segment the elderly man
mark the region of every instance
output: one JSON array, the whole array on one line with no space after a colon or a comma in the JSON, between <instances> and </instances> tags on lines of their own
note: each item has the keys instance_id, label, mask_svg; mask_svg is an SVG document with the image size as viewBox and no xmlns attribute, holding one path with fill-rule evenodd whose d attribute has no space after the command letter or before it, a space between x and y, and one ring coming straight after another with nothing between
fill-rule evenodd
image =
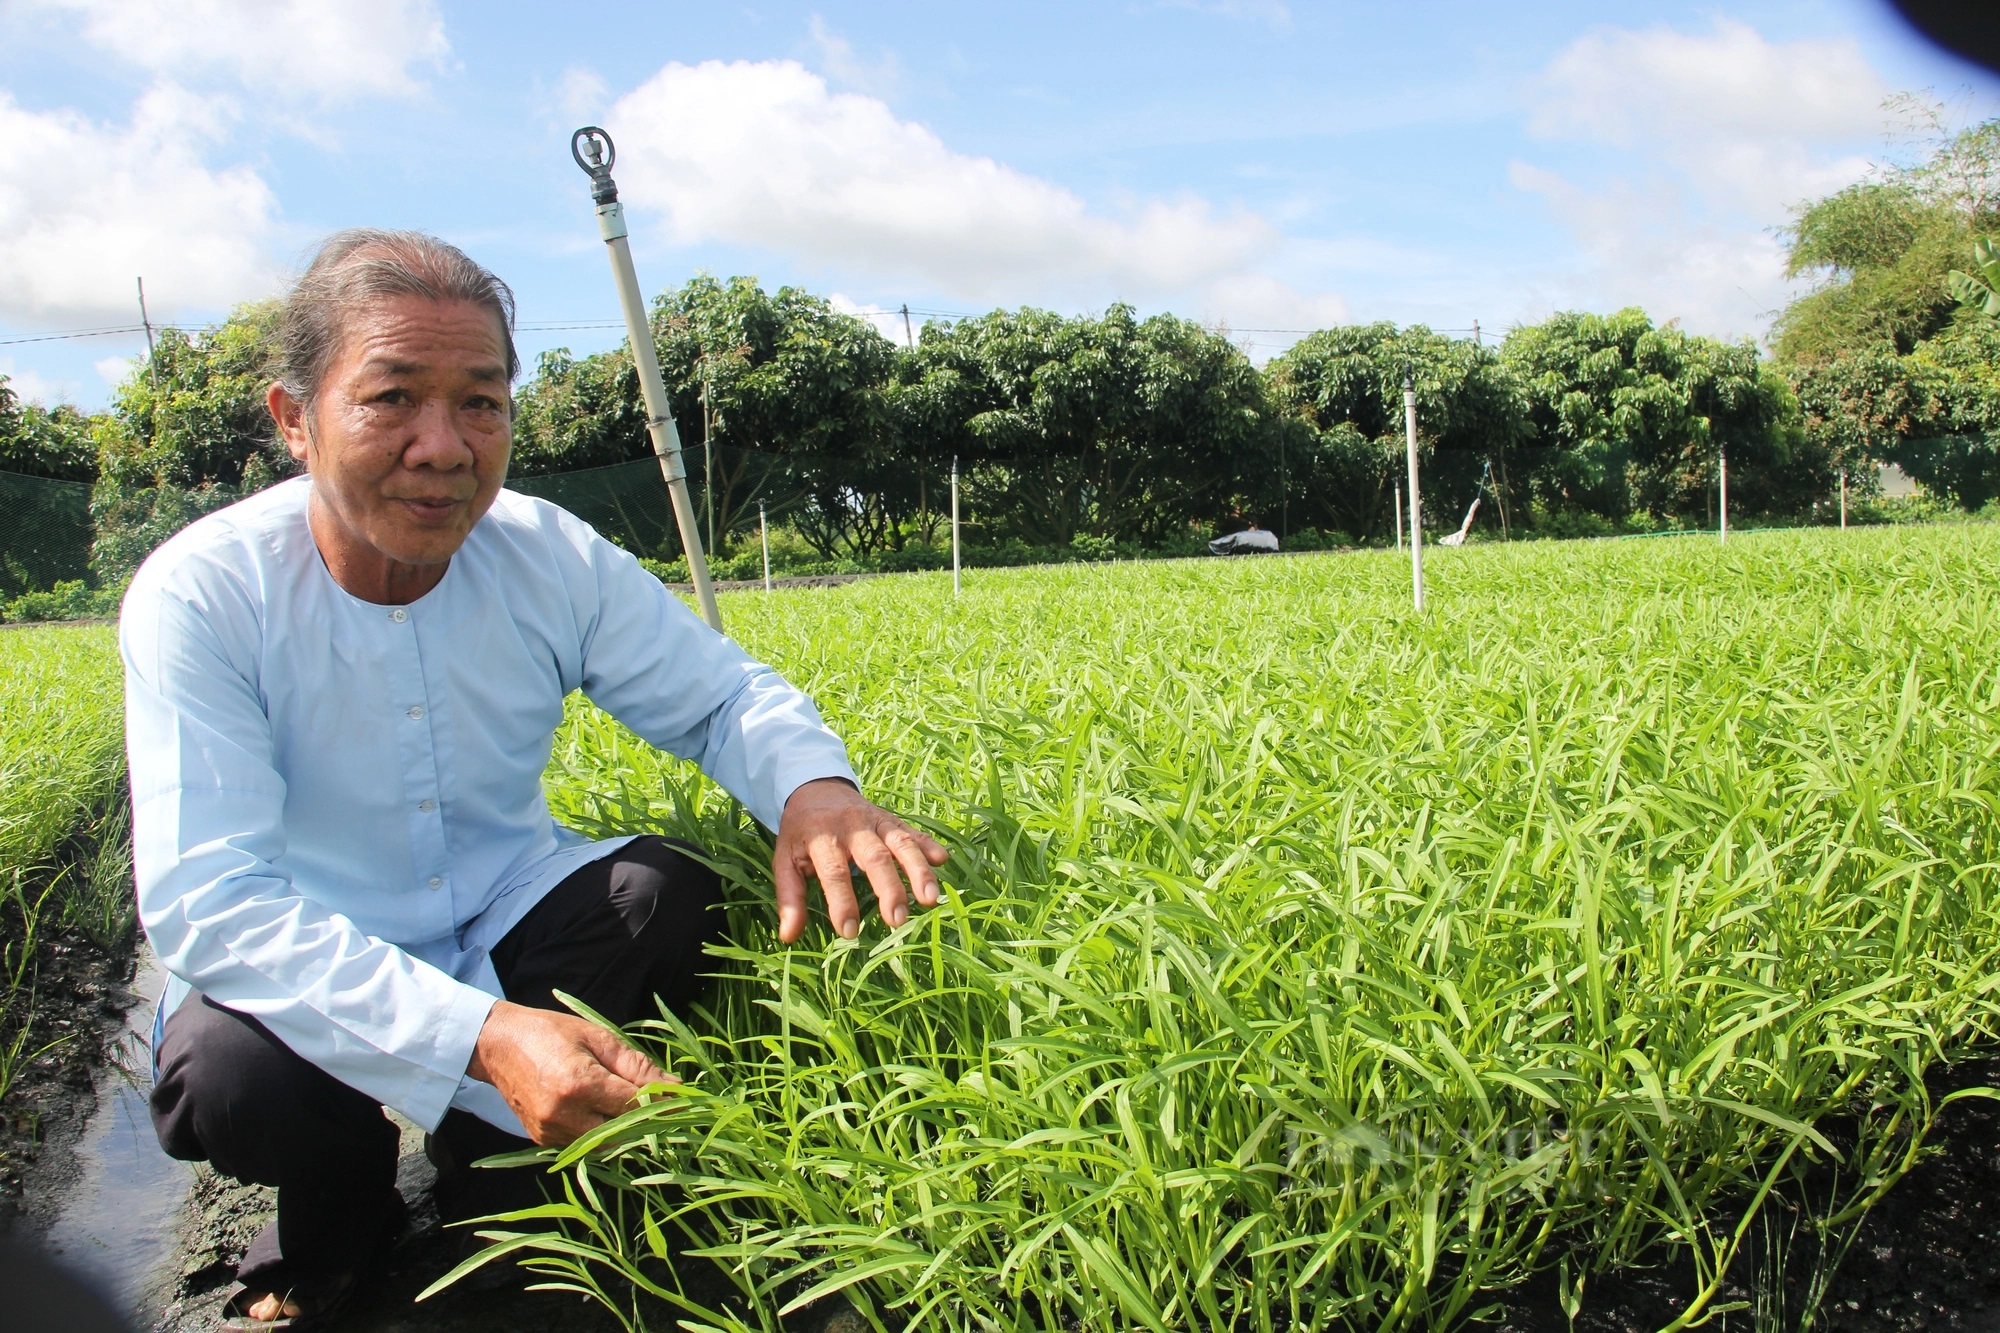
<instances>
[{"instance_id":1,"label":"elderly man","mask_svg":"<svg viewBox=\"0 0 2000 1333\"><path fill-rule=\"evenodd\" d=\"M630 556L557 507L502 490L511 445L512 297L505 285L451 246L413 233L349 231L327 241L287 299L268 405L281 439L307 473L198 521L160 548L135 577L122 616L140 918L172 980L157 1035L153 1120L166 1151L278 1189L278 1218L249 1248L228 1313L234 1329L313 1328L334 1319L401 1225L391 1107L430 1131L441 1211L463 1215L515 1202L476 1187L509 1174L464 1169L494 1151L568 1142L668 1077L608 1033L559 1009L551 992L565 990L620 1023L688 998L720 922L718 877L688 850L651 836L592 842L554 822L539 784L567 694L579 690L654 745L697 762L777 835L773 866L781 940L800 938L809 876L818 879L834 929L851 938L860 925L849 865L864 869L887 922L937 900L942 847L862 798L842 746L802 694L698 621Z\"/></svg>"}]
</instances>

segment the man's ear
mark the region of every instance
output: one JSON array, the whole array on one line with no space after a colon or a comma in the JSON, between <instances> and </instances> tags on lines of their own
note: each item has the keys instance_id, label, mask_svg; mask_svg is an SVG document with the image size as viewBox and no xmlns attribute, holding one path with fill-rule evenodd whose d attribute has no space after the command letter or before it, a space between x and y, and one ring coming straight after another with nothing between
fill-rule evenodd
<instances>
[{"instance_id":1,"label":"man's ear","mask_svg":"<svg viewBox=\"0 0 2000 1333\"><path fill-rule=\"evenodd\" d=\"M267 390L266 404L280 438L293 458L309 465L309 447L311 439L304 406L281 383L273 382Z\"/></svg>"}]
</instances>

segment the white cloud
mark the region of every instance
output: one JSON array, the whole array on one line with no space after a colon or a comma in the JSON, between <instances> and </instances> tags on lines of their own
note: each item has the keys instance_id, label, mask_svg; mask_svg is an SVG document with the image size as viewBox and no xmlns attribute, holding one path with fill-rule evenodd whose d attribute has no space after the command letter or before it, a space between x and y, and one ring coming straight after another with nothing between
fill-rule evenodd
<instances>
[{"instance_id":1,"label":"white cloud","mask_svg":"<svg viewBox=\"0 0 2000 1333\"><path fill-rule=\"evenodd\" d=\"M860 58L849 40L832 31L818 15L812 15L809 24L809 37L818 57L818 63L839 85L883 97L893 96L902 89L904 79L902 68L893 53L885 53L879 61L871 63Z\"/></svg>"},{"instance_id":2,"label":"white cloud","mask_svg":"<svg viewBox=\"0 0 2000 1333\"><path fill-rule=\"evenodd\" d=\"M573 65L563 71L555 90L554 107L565 125L578 125L595 122L608 102L609 92L604 79L591 68Z\"/></svg>"},{"instance_id":3,"label":"white cloud","mask_svg":"<svg viewBox=\"0 0 2000 1333\"><path fill-rule=\"evenodd\" d=\"M124 381L144 360L140 355L131 356L113 356L102 358L92 363L93 369L106 385L114 389Z\"/></svg>"},{"instance_id":4,"label":"white cloud","mask_svg":"<svg viewBox=\"0 0 2000 1333\"><path fill-rule=\"evenodd\" d=\"M1235 335L1260 360L1293 344L1304 332L1346 323L1351 317L1347 301L1338 293L1303 291L1265 273L1244 273L1219 278L1207 285L1197 307L1201 321Z\"/></svg>"},{"instance_id":5,"label":"white cloud","mask_svg":"<svg viewBox=\"0 0 2000 1333\"><path fill-rule=\"evenodd\" d=\"M907 329L901 311L857 302L843 293L836 291L828 296L829 303L836 311L857 317L869 323L886 338L900 346L906 345L923 320L912 315Z\"/></svg>"},{"instance_id":6,"label":"white cloud","mask_svg":"<svg viewBox=\"0 0 2000 1333\"><path fill-rule=\"evenodd\" d=\"M232 118L231 104L160 83L139 98L126 126L99 124L73 111L31 112L0 90L0 316L128 319L137 313L133 278L145 276L156 320L179 307L221 307L272 289L278 280L267 255L277 203L262 180L248 167L211 168L202 152L221 136Z\"/></svg>"},{"instance_id":7,"label":"white cloud","mask_svg":"<svg viewBox=\"0 0 2000 1333\"><path fill-rule=\"evenodd\" d=\"M0 377L7 378L9 390L20 400L48 406L76 400L76 386L73 382L50 378L33 369L19 369L11 358L0 357Z\"/></svg>"},{"instance_id":8,"label":"white cloud","mask_svg":"<svg viewBox=\"0 0 2000 1333\"><path fill-rule=\"evenodd\" d=\"M364 96L409 96L421 87L412 67L440 65L450 48L435 0L124 0L27 0L27 6L79 17L87 40L134 65L184 81L214 71L255 89L282 97L342 101Z\"/></svg>"},{"instance_id":9,"label":"white cloud","mask_svg":"<svg viewBox=\"0 0 2000 1333\"><path fill-rule=\"evenodd\" d=\"M1641 302L1661 318L1676 317L1705 332L1735 335L1757 331L1788 295L1782 248L1772 234L1795 204L1845 186L1866 174L1870 164L1858 146L1883 129L1886 86L1852 39L1772 42L1744 23L1720 18L1707 33L1688 34L1668 28L1597 31L1570 44L1528 85L1529 131L1536 136L1609 149L1597 168L1560 170L1516 160L1508 170L1515 187L1542 197L1575 237L1584 262L1577 271L1547 280L1557 301L1599 307Z\"/></svg>"},{"instance_id":10,"label":"white cloud","mask_svg":"<svg viewBox=\"0 0 2000 1333\"><path fill-rule=\"evenodd\" d=\"M1662 26L1644 30L1605 30L1582 37L1558 54L1537 80L1530 129L1539 134L1625 144L1665 134L1699 133L1841 142L1881 130L1881 103L1889 91L1851 38L1772 43L1747 24L1721 18L1709 35L1689 35Z\"/></svg>"},{"instance_id":11,"label":"white cloud","mask_svg":"<svg viewBox=\"0 0 2000 1333\"><path fill-rule=\"evenodd\" d=\"M1509 165L1509 179L1516 187L1541 196L1574 233L1584 262L1570 273L1544 278L1545 313L1556 308L1612 309L1638 304L1661 322L1675 318L1691 330L1730 339L1759 333L1787 290L1783 247L1769 229L1735 227L1690 217L1677 190L1662 183L1650 188L1619 181L1597 191L1579 187L1558 173L1517 161Z\"/></svg>"},{"instance_id":12,"label":"white cloud","mask_svg":"<svg viewBox=\"0 0 2000 1333\"><path fill-rule=\"evenodd\" d=\"M1069 189L986 158L954 152L925 126L899 119L876 97L830 91L824 79L793 61L671 64L615 105L607 120L620 146L618 177L634 208L663 215L672 239L687 245L714 240L767 248L808 263L881 281L912 282L959 300L1142 299L1156 293L1179 292L1243 270L1274 247L1277 235L1265 220L1241 210L1222 215L1201 198L1151 199L1116 217L1094 210Z\"/></svg>"}]
</instances>

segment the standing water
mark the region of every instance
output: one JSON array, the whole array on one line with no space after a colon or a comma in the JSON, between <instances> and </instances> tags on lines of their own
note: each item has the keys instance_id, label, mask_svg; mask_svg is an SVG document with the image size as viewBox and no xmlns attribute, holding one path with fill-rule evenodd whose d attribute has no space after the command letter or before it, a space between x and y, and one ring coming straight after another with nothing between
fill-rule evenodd
<instances>
[{"instance_id":1,"label":"standing water","mask_svg":"<svg viewBox=\"0 0 2000 1333\"><path fill-rule=\"evenodd\" d=\"M190 1166L167 1157L155 1138L146 1103L152 1082L150 1043L155 1003L167 980L151 950L142 943L132 991L141 998L126 1014L124 1029L96 1080L97 1107L77 1146L78 1171L45 1236L45 1250L71 1271L88 1278L109 1303L128 1312L137 1310L175 1254L175 1223L193 1178Z\"/></svg>"}]
</instances>

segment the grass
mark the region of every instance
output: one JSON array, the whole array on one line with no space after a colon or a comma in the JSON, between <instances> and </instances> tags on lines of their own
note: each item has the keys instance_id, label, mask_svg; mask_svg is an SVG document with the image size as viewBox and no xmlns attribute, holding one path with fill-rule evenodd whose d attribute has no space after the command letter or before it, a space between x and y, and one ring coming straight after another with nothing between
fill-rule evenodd
<instances>
[{"instance_id":1,"label":"grass","mask_svg":"<svg viewBox=\"0 0 2000 1333\"><path fill-rule=\"evenodd\" d=\"M891 933L873 918L853 944L816 927L800 948L775 945L765 839L728 799L587 707L574 708L550 772L558 813L585 830L659 829L702 840L732 885L731 938L709 1009L637 1033L687 1089L614 1121L559 1155L568 1201L492 1233L556 1283L597 1293L633 1325L776 1329L782 1311L838 1289L875 1325L967 1330L1441 1328L1463 1324L1533 1269L1561 1267L1565 1290L1668 1246L1693 1255L1703 1279L1680 1324L1711 1314L1722 1270L1763 1242L1758 1206L1815 1171L1844 1185L1815 1222L1833 1237L1913 1163L1933 1114L1925 1070L1994 1037L2000 737L1993 570L2000 533L1985 525L1660 543L1588 543L1433 554L1431 613L1411 616L1404 567L1391 555L977 572L955 602L938 576L726 601L731 631L812 691L852 747L872 794L922 820L953 846L946 905ZM712 1258L735 1292L717 1299L665 1259L684 1249ZM672 1308L628 1304L634 1286Z\"/></svg>"},{"instance_id":2,"label":"grass","mask_svg":"<svg viewBox=\"0 0 2000 1333\"><path fill-rule=\"evenodd\" d=\"M128 814L119 798L124 774L120 674L113 629L49 627L0 632L0 1098L5 1096L22 1064L45 1048L31 1047L40 946L54 930L77 927L102 947L115 948L129 938L133 919L130 886Z\"/></svg>"}]
</instances>

